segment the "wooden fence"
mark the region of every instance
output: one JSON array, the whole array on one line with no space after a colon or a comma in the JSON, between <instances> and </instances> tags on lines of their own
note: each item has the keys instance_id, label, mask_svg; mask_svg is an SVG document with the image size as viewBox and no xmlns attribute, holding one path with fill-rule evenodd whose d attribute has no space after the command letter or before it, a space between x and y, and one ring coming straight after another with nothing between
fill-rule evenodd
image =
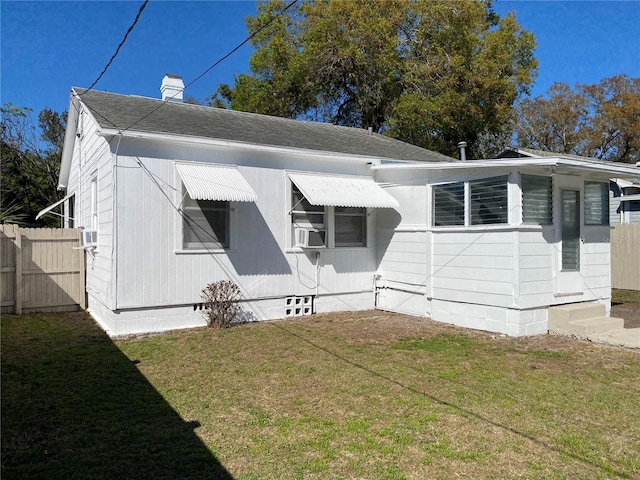
<instances>
[{"instance_id":1,"label":"wooden fence","mask_svg":"<svg viewBox=\"0 0 640 480\"><path fill-rule=\"evenodd\" d=\"M640 223L629 223L627 224L617 224L612 226L611 235L611 276L612 288L631 290L640 290Z\"/></svg>"},{"instance_id":2,"label":"wooden fence","mask_svg":"<svg viewBox=\"0 0 640 480\"><path fill-rule=\"evenodd\" d=\"M37 312L71 311L85 308L85 269L84 250L73 247L79 247L81 231L77 229L21 228L16 225L0 225L0 312L17 314Z\"/></svg>"}]
</instances>

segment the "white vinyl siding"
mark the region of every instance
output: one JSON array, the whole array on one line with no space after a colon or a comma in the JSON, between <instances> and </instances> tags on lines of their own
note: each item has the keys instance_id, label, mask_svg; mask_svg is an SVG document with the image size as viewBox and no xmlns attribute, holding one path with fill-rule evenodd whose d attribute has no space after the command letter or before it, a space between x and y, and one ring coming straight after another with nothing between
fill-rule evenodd
<instances>
[{"instance_id":1,"label":"white vinyl siding","mask_svg":"<svg viewBox=\"0 0 640 480\"><path fill-rule=\"evenodd\" d=\"M585 225L609 225L609 187L607 183L593 182L585 182L584 195L584 221Z\"/></svg>"},{"instance_id":2,"label":"white vinyl siding","mask_svg":"<svg viewBox=\"0 0 640 480\"><path fill-rule=\"evenodd\" d=\"M530 175L522 175L521 179L522 191L522 211L524 224L530 224L549 225L553 223L552 212L552 181L551 177L547 177Z\"/></svg>"}]
</instances>

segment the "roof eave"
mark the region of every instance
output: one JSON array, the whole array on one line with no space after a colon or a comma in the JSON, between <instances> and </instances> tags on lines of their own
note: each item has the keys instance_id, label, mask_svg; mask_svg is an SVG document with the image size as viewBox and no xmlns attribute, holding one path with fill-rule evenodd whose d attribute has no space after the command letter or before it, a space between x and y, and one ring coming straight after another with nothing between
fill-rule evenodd
<instances>
[{"instance_id":1,"label":"roof eave","mask_svg":"<svg viewBox=\"0 0 640 480\"><path fill-rule=\"evenodd\" d=\"M57 189L59 190L66 189L68 184L73 154L77 132L77 128L80 108L79 99L72 88L70 95L67 123L65 133L61 163Z\"/></svg>"},{"instance_id":2,"label":"roof eave","mask_svg":"<svg viewBox=\"0 0 640 480\"><path fill-rule=\"evenodd\" d=\"M557 168L567 168L605 174L612 177L631 178L640 178L640 171L637 167L618 164L612 162L608 163L570 159L558 157L528 157L530 158L479 160L474 160L463 162L448 162L412 164L375 165L371 168L375 170L401 170L460 169L519 167L534 167L539 166Z\"/></svg>"},{"instance_id":3,"label":"roof eave","mask_svg":"<svg viewBox=\"0 0 640 480\"><path fill-rule=\"evenodd\" d=\"M140 131L132 130L120 131L116 129L108 128L101 128L98 134L104 137L113 137L119 135L130 138L135 138L173 142L215 146L230 148L240 148L244 149L265 151L279 153L293 153L300 155L316 157L320 157L326 160L344 161L345 158L367 164L377 164L384 161L418 162L414 160L397 159L385 157L378 157L345 153L306 149L300 148L258 144L253 143L179 134Z\"/></svg>"}]
</instances>

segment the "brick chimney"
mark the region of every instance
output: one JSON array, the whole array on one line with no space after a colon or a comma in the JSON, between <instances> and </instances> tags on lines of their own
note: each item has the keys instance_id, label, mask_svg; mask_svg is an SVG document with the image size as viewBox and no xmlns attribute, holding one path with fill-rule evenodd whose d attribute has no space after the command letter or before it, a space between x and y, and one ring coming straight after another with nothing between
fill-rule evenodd
<instances>
[{"instance_id":1,"label":"brick chimney","mask_svg":"<svg viewBox=\"0 0 640 480\"><path fill-rule=\"evenodd\" d=\"M161 88L160 88L162 101L167 100L181 102L183 101L183 95L184 85L182 77L178 75L172 74L166 74L162 81Z\"/></svg>"}]
</instances>

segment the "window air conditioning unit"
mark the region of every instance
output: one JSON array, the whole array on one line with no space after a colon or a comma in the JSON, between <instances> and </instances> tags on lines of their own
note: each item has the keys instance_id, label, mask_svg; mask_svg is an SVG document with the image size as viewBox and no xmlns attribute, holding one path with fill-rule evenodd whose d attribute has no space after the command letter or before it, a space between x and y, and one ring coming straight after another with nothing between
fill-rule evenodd
<instances>
[{"instance_id":1,"label":"window air conditioning unit","mask_svg":"<svg viewBox=\"0 0 640 480\"><path fill-rule=\"evenodd\" d=\"M311 228L307 228L295 227L295 246L303 248L321 248L325 247L326 230L319 230Z\"/></svg>"},{"instance_id":2,"label":"window air conditioning unit","mask_svg":"<svg viewBox=\"0 0 640 480\"><path fill-rule=\"evenodd\" d=\"M83 229L82 232L82 245L84 248L93 247L97 247L97 243L98 231L95 229Z\"/></svg>"}]
</instances>

